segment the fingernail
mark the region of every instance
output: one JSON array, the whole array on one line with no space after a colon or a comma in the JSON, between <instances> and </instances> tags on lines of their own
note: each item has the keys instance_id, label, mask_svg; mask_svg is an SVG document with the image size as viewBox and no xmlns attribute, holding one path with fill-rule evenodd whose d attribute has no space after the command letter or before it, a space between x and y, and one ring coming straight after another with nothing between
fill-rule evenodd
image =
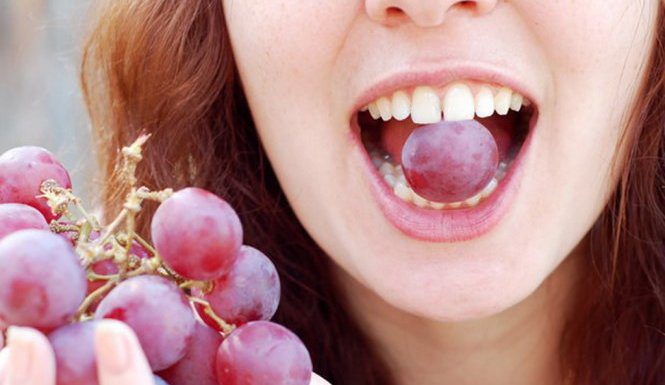
<instances>
[{"instance_id":1,"label":"fingernail","mask_svg":"<svg viewBox=\"0 0 665 385\"><path fill-rule=\"evenodd\" d=\"M29 379L32 356L34 353L35 339L32 333L28 330L17 327L11 327L8 331L8 345L9 349L8 366L10 369L9 383L14 384L20 384L25 382Z\"/></svg>"},{"instance_id":2,"label":"fingernail","mask_svg":"<svg viewBox=\"0 0 665 385\"><path fill-rule=\"evenodd\" d=\"M96 335L97 357L99 364L103 366L104 371L115 373L121 373L127 369L130 361L129 356L130 352L128 348L130 345L129 339L128 327L119 322L113 321L108 321L98 325L96 329Z\"/></svg>"}]
</instances>

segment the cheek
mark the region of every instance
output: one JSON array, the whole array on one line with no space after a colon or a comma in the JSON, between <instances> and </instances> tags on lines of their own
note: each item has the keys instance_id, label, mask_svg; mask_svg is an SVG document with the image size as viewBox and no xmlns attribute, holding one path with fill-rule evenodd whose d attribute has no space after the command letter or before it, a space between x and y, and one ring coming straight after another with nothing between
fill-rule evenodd
<instances>
[{"instance_id":1,"label":"cheek","mask_svg":"<svg viewBox=\"0 0 665 385\"><path fill-rule=\"evenodd\" d=\"M608 1L592 0L584 2L518 1L522 12L532 15L533 30L550 68L553 93L547 104L552 107L543 111L543 119L551 127L542 131L539 140L541 146L546 149L541 154L539 169L548 171L539 175L542 189L559 192L556 203L566 207L585 208L576 215L586 213L593 217L601 210L616 179L611 168L620 138L624 131L642 81L644 68L650 51L659 0L614 0Z\"/></svg>"},{"instance_id":2,"label":"cheek","mask_svg":"<svg viewBox=\"0 0 665 385\"><path fill-rule=\"evenodd\" d=\"M248 95L251 99L267 99L271 91L302 89L322 85L320 80L328 78L334 64L335 56L344 41L346 31L356 14L357 1L345 0L306 2L299 0L273 0L269 1L253 0L234 1L227 0L225 4L226 18L236 59L242 75ZM264 91L268 91L266 97L260 96Z\"/></svg>"}]
</instances>

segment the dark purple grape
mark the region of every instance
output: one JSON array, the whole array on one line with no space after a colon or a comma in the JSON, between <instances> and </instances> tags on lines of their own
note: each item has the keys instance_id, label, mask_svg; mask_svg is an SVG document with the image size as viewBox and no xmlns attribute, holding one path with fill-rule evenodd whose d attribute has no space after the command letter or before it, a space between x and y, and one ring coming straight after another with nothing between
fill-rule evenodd
<instances>
[{"instance_id":1,"label":"dark purple grape","mask_svg":"<svg viewBox=\"0 0 665 385\"><path fill-rule=\"evenodd\" d=\"M309 385L312 372L312 363L307 349L297 336L282 326L266 321L249 322L231 333L221 345L218 352L216 361L218 381L218 385Z\"/></svg>"},{"instance_id":2,"label":"dark purple grape","mask_svg":"<svg viewBox=\"0 0 665 385\"><path fill-rule=\"evenodd\" d=\"M240 221L235 211L225 201L213 194L204 190L195 188L188 188L177 192L170 198L161 204L153 217L151 231L155 247L165 262L173 271L186 278L196 280L213 280L229 270L235 261L241 245L243 235Z\"/></svg>"},{"instance_id":3,"label":"dark purple grape","mask_svg":"<svg viewBox=\"0 0 665 385\"><path fill-rule=\"evenodd\" d=\"M65 325L75 313L85 297L86 289L86 277L72 246L59 236L45 230L22 230L8 236L0 241L0 317L4 318L9 325L33 327L45 330Z\"/></svg>"},{"instance_id":4,"label":"dark purple grape","mask_svg":"<svg viewBox=\"0 0 665 385\"><path fill-rule=\"evenodd\" d=\"M123 282L110 292L100 303L95 313L95 319L115 319L126 323L134 330L149 361L151 368L155 371L163 370L173 365L184 357L194 332L196 322L191 308L187 299L179 288L173 283L163 278L156 276L138 276Z\"/></svg>"}]
</instances>

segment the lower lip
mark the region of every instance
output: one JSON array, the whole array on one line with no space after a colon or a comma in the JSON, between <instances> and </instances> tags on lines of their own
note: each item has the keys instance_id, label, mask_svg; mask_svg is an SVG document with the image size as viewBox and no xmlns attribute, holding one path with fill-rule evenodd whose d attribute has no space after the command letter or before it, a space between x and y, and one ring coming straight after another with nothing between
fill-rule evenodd
<instances>
[{"instance_id":1,"label":"lower lip","mask_svg":"<svg viewBox=\"0 0 665 385\"><path fill-rule=\"evenodd\" d=\"M451 210L433 210L421 208L404 201L397 197L385 182L371 160L360 138L360 129L357 119L353 118L350 132L351 142L360 160L362 167L370 182L370 190L384 215L390 223L407 236L417 239L432 242L445 242L450 243L467 241L484 235L497 225L508 211L517 194L519 183L523 174L523 165L526 156L529 152L535 127L536 118L533 120L527 137L518 155L494 193L475 207Z\"/></svg>"}]
</instances>

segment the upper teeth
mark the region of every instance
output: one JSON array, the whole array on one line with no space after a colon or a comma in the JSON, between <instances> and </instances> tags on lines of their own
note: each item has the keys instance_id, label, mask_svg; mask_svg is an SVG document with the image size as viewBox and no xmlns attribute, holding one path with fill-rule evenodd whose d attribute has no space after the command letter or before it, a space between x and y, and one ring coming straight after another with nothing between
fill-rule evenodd
<instances>
[{"instance_id":1,"label":"upper teeth","mask_svg":"<svg viewBox=\"0 0 665 385\"><path fill-rule=\"evenodd\" d=\"M520 94L506 87L499 88L488 85L481 85L473 88L464 83L458 82L447 87L441 96L434 88L427 86L415 87L412 92L401 90L396 92L390 96L383 96L366 106L363 110L368 110L373 118L387 121L392 119L405 120L410 116L413 122L419 124L430 124L439 122L442 118L446 121L470 120L477 116L481 118L489 117L495 113L505 116L509 110L519 111L523 105L528 105L528 101Z\"/></svg>"}]
</instances>

